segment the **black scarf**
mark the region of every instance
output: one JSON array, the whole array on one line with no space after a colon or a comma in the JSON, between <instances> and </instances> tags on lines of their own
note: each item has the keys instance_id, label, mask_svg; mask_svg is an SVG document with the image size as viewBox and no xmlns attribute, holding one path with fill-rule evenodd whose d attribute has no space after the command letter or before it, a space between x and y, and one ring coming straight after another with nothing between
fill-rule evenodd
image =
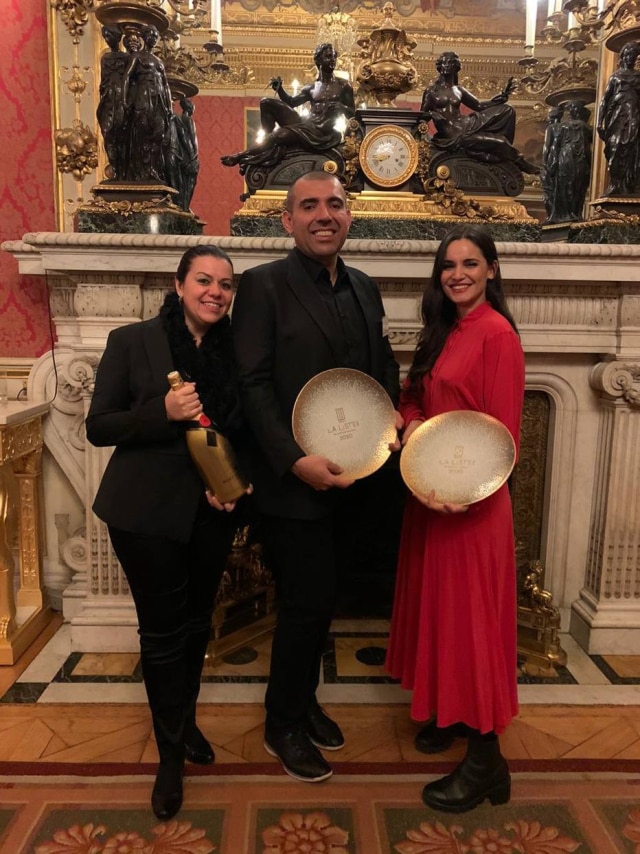
<instances>
[{"instance_id":1,"label":"black scarf","mask_svg":"<svg viewBox=\"0 0 640 854\"><path fill-rule=\"evenodd\" d=\"M222 433L233 433L241 427L241 415L235 364L233 354L230 321L228 316L223 317L208 329L198 347L185 322L183 307L176 292L170 292L166 297L160 312L164 330L167 336L175 368L185 381L195 382L197 391L205 413Z\"/></svg>"}]
</instances>

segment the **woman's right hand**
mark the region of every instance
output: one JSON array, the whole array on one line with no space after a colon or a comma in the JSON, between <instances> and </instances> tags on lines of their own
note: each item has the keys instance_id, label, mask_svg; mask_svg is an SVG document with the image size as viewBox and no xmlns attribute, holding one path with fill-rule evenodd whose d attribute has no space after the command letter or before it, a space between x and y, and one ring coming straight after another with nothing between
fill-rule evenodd
<instances>
[{"instance_id":1,"label":"woman's right hand","mask_svg":"<svg viewBox=\"0 0 640 854\"><path fill-rule=\"evenodd\" d=\"M196 420L203 410L200 400L195 388L195 383L189 382L185 382L180 388L174 389L170 389L165 396L165 407L168 419L172 421L191 421Z\"/></svg>"},{"instance_id":2,"label":"woman's right hand","mask_svg":"<svg viewBox=\"0 0 640 854\"><path fill-rule=\"evenodd\" d=\"M424 422L418 419L414 419L409 422L404 429L402 436L402 446L404 447L412 433Z\"/></svg>"},{"instance_id":3,"label":"woman's right hand","mask_svg":"<svg viewBox=\"0 0 640 854\"><path fill-rule=\"evenodd\" d=\"M447 503L438 502L435 497L435 490L432 490L426 498L424 498L414 493L412 493L419 502L429 509L444 514L462 514L468 512L470 505Z\"/></svg>"}]
</instances>

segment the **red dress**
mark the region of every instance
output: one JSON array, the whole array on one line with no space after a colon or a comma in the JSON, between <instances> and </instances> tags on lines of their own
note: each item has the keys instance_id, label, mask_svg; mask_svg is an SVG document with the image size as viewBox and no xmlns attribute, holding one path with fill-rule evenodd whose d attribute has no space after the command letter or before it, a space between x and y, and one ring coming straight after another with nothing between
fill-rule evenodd
<instances>
[{"instance_id":1,"label":"red dress","mask_svg":"<svg viewBox=\"0 0 640 854\"><path fill-rule=\"evenodd\" d=\"M493 495L470 506L467 513L446 515L427 509L415 499L409 497L404 518L387 661L387 670L413 692L411 716L420 721L436 716L441 728L460 721L482 732L502 732L517 712L516 637L516 566L510 495L506 484ZM403 392L399 408L407 424L414 419L423 420L451 410L473 410L491 414L508 427L518 445L525 376L524 358L519 339L506 319L485 302L456 323L429 376L425 377L421 393Z\"/></svg>"}]
</instances>

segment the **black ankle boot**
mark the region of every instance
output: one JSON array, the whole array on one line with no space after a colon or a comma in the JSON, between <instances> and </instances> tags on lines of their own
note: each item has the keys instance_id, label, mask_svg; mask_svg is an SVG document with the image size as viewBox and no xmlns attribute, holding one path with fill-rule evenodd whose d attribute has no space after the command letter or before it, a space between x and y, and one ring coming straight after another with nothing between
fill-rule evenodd
<instances>
[{"instance_id":1,"label":"black ankle boot","mask_svg":"<svg viewBox=\"0 0 640 854\"><path fill-rule=\"evenodd\" d=\"M158 769L151 797L151 804L154 813L159 820L165 821L170 819L177 814L182 805L183 797L183 764L167 763L161 763Z\"/></svg>"},{"instance_id":2,"label":"black ankle boot","mask_svg":"<svg viewBox=\"0 0 640 854\"><path fill-rule=\"evenodd\" d=\"M490 734L485 736L471 735L465 759L450 774L425 786L422 795L423 802L431 808L445 812L460 813L473 809L488 798L492 805L508 803L510 796L510 776L507 762L501 755L497 736Z\"/></svg>"},{"instance_id":3,"label":"black ankle boot","mask_svg":"<svg viewBox=\"0 0 640 854\"><path fill-rule=\"evenodd\" d=\"M416 735L414 741L414 745L417 750L426 754L432 754L446 751L452 744L455 738L461 738L469 735L469 729L464 723L458 723L445 727L437 727L436 719L432 719Z\"/></svg>"}]
</instances>

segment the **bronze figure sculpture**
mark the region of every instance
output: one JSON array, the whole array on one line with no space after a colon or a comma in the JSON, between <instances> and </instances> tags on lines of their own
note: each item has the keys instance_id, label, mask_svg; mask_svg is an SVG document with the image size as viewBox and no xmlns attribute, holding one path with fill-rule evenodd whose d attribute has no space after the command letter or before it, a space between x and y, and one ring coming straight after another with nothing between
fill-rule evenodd
<instances>
[{"instance_id":1,"label":"bronze figure sculpture","mask_svg":"<svg viewBox=\"0 0 640 854\"><path fill-rule=\"evenodd\" d=\"M182 153L180 140L178 134L178 117L176 113L172 113L170 117L166 132L164 136L162 145L163 167L163 173L167 184L177 192L177 195L173 197L173 202L181 208L182 184Z\"/></svg>"},{"instance_id":2,"label":"bronze figure sculpture","mask_svg":"<svg viewBox=\"0 0 640 854\"><path fill-rule=\"evenodd\" d=\"M556 208L558 189L558 169L560 124L564 111L564 106L560 105L551 109L549 113L547 126L544 139L542 156L543 164L541 172L541 181L544 201L547 218L545 222L552 223L560 221L561 217L557 215Z\"/></svg>"},{"instance_id":3,"label":"bronze figure sculpture","mask_svg":"<svg viewBox=\"0 0 640 854\"><path fill-rule=\"evenodd\" d=\"M591 140L592 132L587 123L591 113L580 100L569 101L565 108L565 115L560 125L558 145L559 152L557 174L558 196L561 201L558 212L563 220L578 221L582 219L582 211L590 179L591 161Z\"/></svg>"},{"instance_id":4,"label":"bronze figure sculpture","mask_svg":"<svg viewBox=\"0 0 640 854\"><path fill-rule=\"evenodd\" d=\"M172 116L172 103L170 90L162 61L151 52L159 38L158 30L151 25L142 29L142 41L134 32L126 33L123 42L129 56L129 62L124 74L123 95L129 116L128 161L124 176L126 180L142 182L166 182L162 148Z\"/></svg>"},{"instance_id":5,"label":"bronze figure sculpture","mask_svg":"<svg viewBox=\"0 0 640 854\"><path fill-rule=\"evenodd\" d=\"M513 78L509 79L503 90L489 101L481 101L457 82L461 64L458 55L452 51L446 51L436 61L436 69L439 75L424 91L421 106L421 112L425 119L433 121L437 132L430 139L435 148L452 153L460 152L475 160L485 163L511 162L525 173L536 174L540 171L535 165L526 160L513 144L515 132L515 110L506 103L514 88ZM474 111L466 115L461 112L462 105Z\"/></svg>"},{"instance_id":6,"label":"bronze figure sculpture","mask_svg":"<svg viewBox=\"0 0 640 854\"><path fill-rule=\"evenodd\" d=\"M106 155L109 162L109 177L114 180L121 180L124 174L127 148L126 140L127 132L127 119L123 94L125 70L129 62L129 56L119 49L122 33L119 26L102 26L102 34L110 49L101 56L100 69L99 101L96 115L102 133Z\"/></svg>"},{"instance_id":7,"label":"bronze figure sculpture","mask_svg":"<svg viewBox=\"0 0 640 854\"><path fill-rule=\"evenodd\" d=\"M312 83L305 85L297 95L289 95L284 88L280 77L273 78L270 83L279 98L263 98L260 103L261 126L267 134L264 141L236 154L221 156L221 162L226 166L239 165L242 175L250 165L260 165L268 168L277 165L288 149L297 148L313 151L323 151L331 149L342 141L342 132L335 127L339 119L352 117L355 113L353 90L349 83L334 76L337 54L332 45L325 42L316 48L313 58L318 70L317 79ZM308 116L300 115L295 108L306 103L310 104Z\"/></svg>"},{"instance_id":8,"label":"bronze figure sculpture","mask_svg":"<svg viewBox=\"0 0 640 854\"><path fill-rule=\"evenodd\" d=\"M639 159L640 155L639 135L640 123L640 73L635 70L635 64L640 52L640 42L632 41L625 44L620 52L618 68L609 78L598 110L597 133L604 142L604 150L609 169L610 183L605 192L606 196L632 195L637 192L640 181Z\"/></svg>"},{"instance_id":9,"label":"bronze figure sculpture","mask_svg":"<svg viewBox=\"0 0 640 854\"><path fill-rule=\"evenodd\" d=\"M185 211L190 211L190 205L194 192L200 166L197 135L193 115L195 108L192 102L185 97L181 97L180 104L182 111L181 115L174 114L174 118L180 150L180 180L181 184L178 204Z\"/></svg>"},{"instance_id":10,"label":"bronze figure sculpture","mask_svg":"<svg viewBox=\"0 0 640 854\"><path fill-rule=\"evenodd\" d=\"M548 224L581 220L584 202L590 179L591 159L591 138L592 132L587 123L591 112L585 107L582 101L573 100L551 110L543 148L542 184Z\"/></svg>"}]
</instances>

